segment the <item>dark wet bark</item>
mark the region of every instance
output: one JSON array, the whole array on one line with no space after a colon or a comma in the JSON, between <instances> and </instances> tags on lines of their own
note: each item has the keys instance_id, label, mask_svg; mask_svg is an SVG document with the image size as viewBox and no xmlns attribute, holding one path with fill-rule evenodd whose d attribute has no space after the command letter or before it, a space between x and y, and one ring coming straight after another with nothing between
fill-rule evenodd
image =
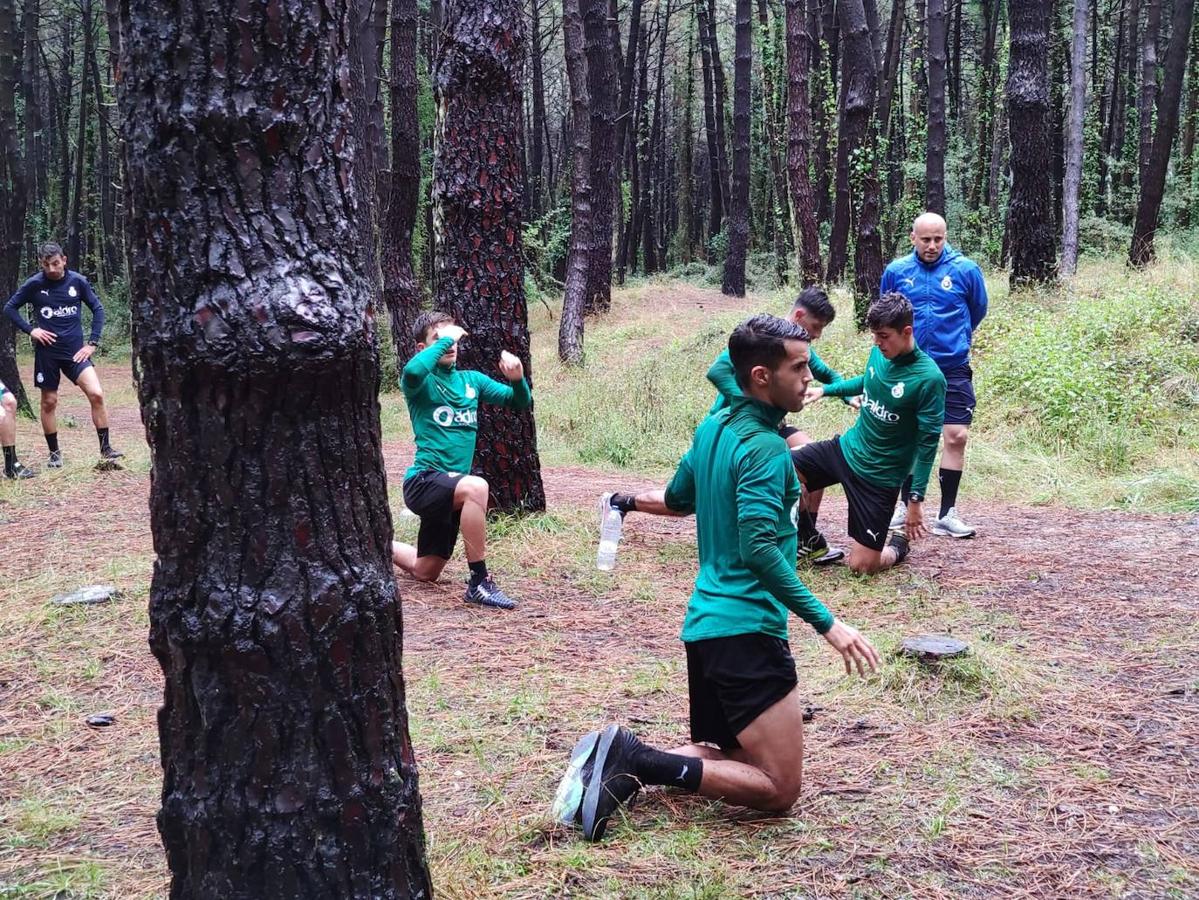
<instances>
[{"instance_id":1,"label":"dark wet bark","mask_svg":"<svg viewBox=\"0 0 1199 900\"><path fill-rule=\"evenodd\" d=\"M1148 165L1141 180L1141 195L1136 214L1129 260L1131 265L1139 267L1152 262L1155 257L1154 239L1159 217L1172 145L1178 130L1181 94L1185 73L1187 52L1193 25L1194 3L1179 0L1174 5L1169 42L1166 53L1162 91L1158 102L1157 121Z\"/></svg>"},{"instance_id":2,"label":"dark wet bark","mask_svg":"<svg viewBox=\"0 0 1199 900\"><path fill-rule=\"evenodd\" d=\"M812 55L811 34L806 21L805 0L786 0L787 55L788 67L788 152L787 165L794 233L798 239L800 282L805 286L821 282L823 277L821 251L816 220L817 204L809 175L811 121L809 106L809 68Z\"/></svg>"},{"instance_id":3,"label":"dark wet bark","mask_svg":"<svg viewBox=\"0 0 1199 900\"><path fill-rule=\"evenodd\" d=\"M706 35L707 29L707 15L706 6L703 0L699 0L696 5L703 78L703 91L705 130L708 156L708 168L710 184L709 197L708 234L709 239L716 237L723 227L724 207L724 191L721 183L718 157L715 103L710 51Z\"/></svg>"},{"instance_id":4,"label":"dark wet bark","mask_svg":"<svg viewBox=\"0 0 1199 900\"><path fill-rule=\"evenodd\" d=\"M156 559L150 597L150 646L165 675L159 726L164 781L158 825L167 854L173 898L429 897L415 764L407 727L401 665L401 622L390 558L391 527L377 407L378 363L354 178L358 147L351 114L350 45L357 22L351 0L333 0L319 8L299 0L239 9L226 0L196 0L164 18L158 3L130 0L122 6L121 119L130 179L131 307L140 403L152 457L150 512Z\"/></svg>"},{"instance_id":5,"label":"dark wet bark","mask_svg":"<svg viewBox=\"0 0 1199 900\"><path fill-rule=\"evenodd\" d=\"M22 269L25 229L25 219L30 189L28 158L18 139L16 113L16 97L21 78L20 70L21 22L18 18L14 0L0 0L0 302L6 301L16 288ZM20 377L15 357L15 328L5 316L0 315L0 379L15 395L21 408L30 413L29 401Z\"/></svg>"},{"instance_id":6,"label":"dark wet bark","mask_svg":"<svg viewBox=\"0 0 1199 900\"><path fill-rule=\"evenodd\" d=\"M589 96L591 212L592 226L583 309L588 314L602 314L610 310L613 264L613 237L617 190L616 130L617 126L617 83L619 46L613 42L613 34L608 20L609 0L579 0L582 8Z\"/></svg>"},{"instance_id":7,"label":"dark wet bark","mask_svg":"<svg viewBox=\"0 0 1199 900\"><path fill-rule=\"evenodd\" d=\"M452 314L470 334L460 349L459 365L498 377L498 357L504 349L520 357L532 381L522 245L522 191L521 74L526 38L521 0L449 0L446 8L435 82L439 109L433 179L433 201L437 207L437 306ZM515 411L486 404L480 409L475 471L490 483L492 508L508 512L546 508L532 410Z\"/></svg>"},{"instance_id":8,"label":"dark wet bark","mask_svg":"<svg viewBox=\"0 0 1199 900\"><path fill-rule=\"evenodd\" d=\"M715 0L708 0L707 35L712 64L714 107L716 132L717 155L722 193L726 200L726 214L731 214L732 201L731 192L730 163L728 155L727 117L727 93L725 73L722 61L717 33L718 22L716 16Z\"/></svg>"},{"instance_id":9,"label":"dark wet bark","mask_svg":"<svg viewBox=\"0 0 1199 900\"><path fill-rule=\"evenodd\" d=\"M1157 51L1162 11L1162 0L1148 0L1145 29L1142 35L1141 58L1141 80L1137 98L1137 113L1139 129L1138 162L1137 173L1138 181L1144 180L1150 161L1154 139L1153 111L1158 95L1157 70L1158 62Z\"/></svg>"},{"instance_id":10,"label":"dark wet bark","mask_svg":"<svg viewBox=\"0 0 1199 900\"><path fill-rule=\"evenodd\" d=\"M752 57L751 0L737 0L735 33L733 162L731 203L729 219L729 247L725 262L722 281L722 293L740 297L745 295L745 270L749 232L750 98Z\"/></svg>"},{"instance_id":11,"label":"dark wet bark","mask_svg":"<svg viewBox=\"0 0 1199 900\"><path fill-rule=\"evenodd\" d=\"M1009 206L1008 242L1011 254L1011 279L1014 284L1025 280L1048 281L1056 276L1056 237L1054 222L1050 122L1050 90L1048 69L1050 28L1049 6L1041 0L1008 0L1011 48L1007 86L1011 150L1012 185Z\"/></svg>"},{"instance_id":12,"label":"dark wet bark","mask_svg":"<svg viewBox=\"0 0 1199 900\"><path fill-rule=\"evenodd\" d=\"M945 216L946 96L946 59L947 25L946 0L927 0L928 23L926 56L929 85L925 178L925 209Z\"/></svg>"},{"instance_id":13,"label":"dark wet bark","mask_svg":"<svg viewBox=\"0 0 1199 900\"><path fill-rule=\"evenodd\" d=\"M558 343L559 359L570 365L582 364L583 359L584 317L589 263L593 247L591 160L591 98L589 93L583 17L580 11L580 0L562 0L562 22L565 61L570 89L572 127L571 182L571 230ZM595 0L582 0L591 4Z\"/></svg>"},{"instance_id":14,"label":"dark wet bark","mask_svg":"<svg viewBox=\"0 0 1199 900\"><path fill-rule=\"evenodd\" d=\"M543 41L541 27L541 16L543 3L538 0L530 0L531 45L534 51L530 54L532 118L529 129L530 139L530 151L528 167L528 196L527 200L530 216L535 219L541 215L544 165L544 134L546 127L545 95L543 65Z\"/></svg>"}]
</instances>

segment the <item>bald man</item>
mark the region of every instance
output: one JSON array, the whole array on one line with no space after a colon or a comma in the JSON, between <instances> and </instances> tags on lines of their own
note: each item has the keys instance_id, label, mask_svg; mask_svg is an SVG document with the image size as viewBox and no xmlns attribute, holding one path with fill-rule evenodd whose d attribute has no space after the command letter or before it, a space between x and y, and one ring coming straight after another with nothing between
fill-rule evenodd
<instances>
[{"instance_id":1,"label":"bald man","mask_svg":"<svg viewBox=\"0 0 1199 900\"><path fill-rule=\"evenodd\" d=\"M941 512L930 528L934 534L958 538L971 538L977 531L960 519L955 505L964 466L965 450L975 405L970 354L973 333L986 315L989 300L980 267L946 243L947 222L937 213L926 212L915 219L910 236L914 252L890 262L881 279L880 294L896 291L908 297L914 309L914 332L917 344L937 365L946 379L945 416L942 430L943 446L938 476L941 492ZM910 474L903 486L900 500L891 522L891 528L902 528L908 515L904 503L921 503L924 498L913 493Z\"/></svg>"}]
</instances>

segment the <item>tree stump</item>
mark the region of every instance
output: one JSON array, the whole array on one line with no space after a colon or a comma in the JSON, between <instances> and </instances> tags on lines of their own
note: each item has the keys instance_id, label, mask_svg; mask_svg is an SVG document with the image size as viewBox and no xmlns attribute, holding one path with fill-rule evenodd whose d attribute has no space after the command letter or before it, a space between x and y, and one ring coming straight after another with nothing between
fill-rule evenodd
<instances>
[{"instance_id":1,"label":"tree stump","mask_svg":"<svg viewBox=\"0 0 1199 900\"><path fill-rule=\"evenodd\" d=\"M966 643L951 636L926 634L903 639L900 650L900 655L914 658L925 664L934 664L942 660L966 656L970 651Z\"/></svg>"}]
</instances>

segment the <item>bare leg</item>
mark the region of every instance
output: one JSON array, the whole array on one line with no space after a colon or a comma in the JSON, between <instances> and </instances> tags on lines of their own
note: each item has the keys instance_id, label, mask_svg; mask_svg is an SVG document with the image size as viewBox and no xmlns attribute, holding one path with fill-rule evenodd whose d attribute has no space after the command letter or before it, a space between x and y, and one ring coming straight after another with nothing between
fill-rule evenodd
<instances>
[{"instance_id":1,"label":"bare leg","mask_svg":"<svg viewBox=\"0 0 1199 900\"><path fill-rule=\"evenodd\" d=\"M0 420L0 445L7 447L15 446L16 438L16 420L17 404L15 396L6 391L0 397L4 415Z\"/></svg>"},{"instance_id":2,"label":"bare leg","mask_svg":"<svg viewBox=\"0 0 1199 900\"><path fill-rule=\"evenodd\" d=\"M40 416L43 433L48 435L57 433L58 428L56 414L58 399L58 391L43 390L41 393Z\"/></svg>"},{"instance_id":3,"label":"bare leg","mask_svg":"<svg viewBox=\"0 0 1199 900\"><path fill-rule=\"evenodd\" d=\"M108 420L103 393L95 366L87 368L79 375L77 383L87 398L91 408L91 415L94 426L98 429L108 428ZM45 423L43 416L43 427Z\"/></svg>"},{"instance_id":4,"label":"bare leg","mask_svg":"<svg viewBox=\"0 0 1199 900\"><path fill-rule=\"evenodd\" d=\"M847 562L848 567L853 571L859 574L874 574L894 566L898 559L899 551L894 547L889 545L884 547L881 551L871 549L851 540L851 547Z\"/></svg>"},{"instance_id":5,"label":"bare leg","mask_svg":"<svg viewBox=\"0 0 1199 900\"><path fill-rule=\"evenodd\" d=\"M485 558L486 542L486 514L489 490L485 480L475 476L465 476L456 483L453 501L454 509L461 511L460 528L464 541L468 562L476 562ZM438 556L418 556L416 548L410 544L392 541L393 564L419 581L436 581L449 560Z\"/></svg>"},{"instance_id":6,"label":"bare leg","mask_svg":"<svg viewBox=\"0 0 1199 900\"><path fill-rule=\"evenodd\" d=\"M964 471L964 460L966 447L968 440L969 426L960 424L945 424L942 431L943 443L940 464L942 468L960 471Z\"/></svg>"},{"instance_id":7,"label":"bare leg","mask_svg":"<svg viewBox=\"0 0 1199 900\"><path fill-rule=\"evenodd\" d=\"M428 582L435 581L440 575L448 561L444 558L433 556L418 557L414 546L400 542L392 541L392 548L393 564L400 568L417 581Z\"/></svg>"}]
</instances>

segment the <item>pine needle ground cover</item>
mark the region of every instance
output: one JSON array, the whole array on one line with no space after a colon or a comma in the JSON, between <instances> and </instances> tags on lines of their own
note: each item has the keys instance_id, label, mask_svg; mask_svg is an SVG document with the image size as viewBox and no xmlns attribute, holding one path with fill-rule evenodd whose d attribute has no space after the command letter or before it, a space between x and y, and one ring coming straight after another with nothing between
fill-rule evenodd
<instances>
[{"instance_id":1,"label":"pine needle ground cover","mask_svg":"<svg viewBox=\"0 0 1199 900\"><path fill-rule=\"evenodd\" d=\"M689 521L630 517L615 575L595 572L595 498L602 490L658 486L712 398L702 376L732 324L751 310L785 310L786 297L759 295L734 305L716 292L674 284L643 283L618 294L612 315L588 326L588 364L581 373L558 369L554 356L556 318L537 308L534 377L550 512L492 523L491 565L522 606L505 616L461 604L465 562L455 558L439 585L400 584L404 599L405 673L435 885L445 897L1189 897L1199 892L1199 632L1196 416L1184 392L1155 395L1138 413L1104 411L1127 437L1128 452L1103 458L1081 433L1100 413L1065 427L1045 412L1044 391L1000 388L1006 369L1025 386L1044 365L1036 329L1058 320L1082 341L1092 317L1125 316L1120 298L1151 298L1154 312L1142 325L1120 318L1121 347L1136 347L1144 366L1181 365L1189 345L1187 269L1181 264L1138 280L1101 266L1084 270L1072 292L1010 299L994 280L993 312L979 340L980 411L962 502L981 535L971 542L928 538L901 569L867 580L841 570L804 573L813 590L888 652L885 671L868 681L844 679L832 654L797 622L791 635L804 696L814 715L806 734L805 791L791 818L768 817L661 790L646 794L602 845L586 845L547 819L551 794L575 738L607 721L625 721L648 740L667 746L686 737L686 685L678 630L694 573L694 529ZM154 825L160 776L155 721L162 680L146 646L148 581L152 558L146 509L149 463L125 360L103 362L114 436L130 456L124 473L92 473L94 441L82 396L64 390L66 470L2 489L0 522L0 898L161 897L167 873ZM387 463L398 535L412 537L415 521L401 514L399 483L412 451L400 398L383 395ZM901 638L920 631L949 632L971 643L972 655L933 670L892 656ZM829 363L851 373L867 345L839 320L817 347ZM99 581L117 585L123 596L110 605L62 609L46 604L53 594ZM847 427L849 411L826 401L796 420L819 437ZM831 490L820 520L833 540L844 540L844 498ZM38 464L43 448L35 424L21 421L18 439L24 458ZM101 710L115 715L112 727L89 729L83 719ZM1196 374L1161 368L1148 386Z\"/></svg>"}]
</instances>

